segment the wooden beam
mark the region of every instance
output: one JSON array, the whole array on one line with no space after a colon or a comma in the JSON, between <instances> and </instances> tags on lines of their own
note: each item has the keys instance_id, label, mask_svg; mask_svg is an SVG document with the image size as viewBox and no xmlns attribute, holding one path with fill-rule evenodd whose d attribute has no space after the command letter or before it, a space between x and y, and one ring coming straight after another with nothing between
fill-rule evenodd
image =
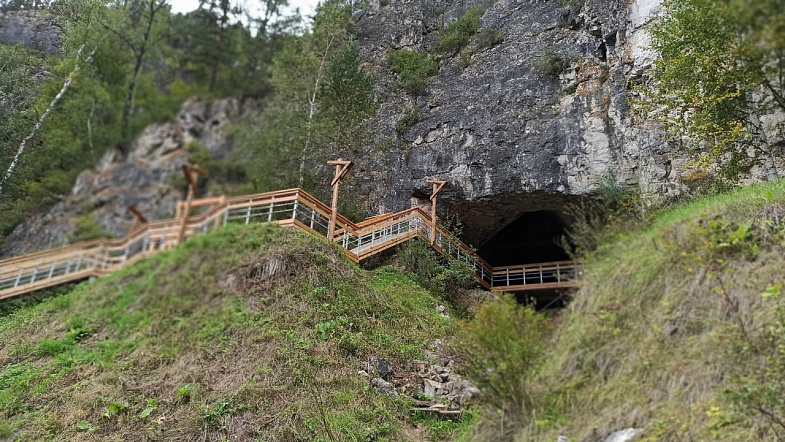
<instances>
[{"instance_id":1,"label":"wooden beam","mask_svg":"<svg viewBox=\"0 0 785 442\"><path fill-rule=\"evenodd\" d=\"M134 216L134 222L131 228L132 231L138 227L138 226L146 224L150 221L133 205L129 205L128 209Z\"/></svg>"},{"instance_id":2,"label":"wooden beam","mask_svg":"<svg viewBox=\"0 0 785 442\"><path fill-rule=\"evenodd\" d=\"M182 169L188 183L188 190L186 200L183 208L181 226L177 238L176 244L180 244L182 241L186 230L188 218L199 174L200 175L206 175L207 172L196 165L183 165Z\"/></svg>"},{"instance_id":3,"label":"wooden beam","mask_svg":"<svg viewBox=\"0 0 785 442\"><path fill-rule=\"evenodd\" d=\"M333 240L337 216L337 212L338 192L341 179L345 176L354 164L350 161L340 158L337 160L328 161L327 164L335 167L335 176L331 182L331 186L333 189L330 218L327 236L328 240Z\"/></svg>"},{"instance_id":4,"label":"wooden beam","mask_svg":"<svg viewBox=\"0 0 785 442\"><path fill-rule=\"evenodd\" d=\"M436 207L438 194L441 192L446 184L446 181L438 180L426 180L425 183L433 185L433 190L430 199L432 203L431 220L431 227L430 240L431 246L435 244L436 233L437 225L436 227L437 222Z\"/></svg>"}]
</instances>

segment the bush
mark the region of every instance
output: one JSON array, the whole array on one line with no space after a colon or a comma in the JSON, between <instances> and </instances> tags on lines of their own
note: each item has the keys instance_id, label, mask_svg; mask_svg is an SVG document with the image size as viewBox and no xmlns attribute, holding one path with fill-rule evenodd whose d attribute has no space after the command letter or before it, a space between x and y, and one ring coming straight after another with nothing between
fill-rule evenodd
<instances>
[{"instance_id":1,"label":"bush","mask_svg":"<svg viewBox=\"0 0 785 442\"><path fill-rule=\"evenodd\" d=\"M74 230L67 235L68 243L73 243L101 238L112 238L114 235L110 232L103 230L99 224L97 219L94 214L87 214L77 218L73 222Z\"/></svg>"},{"instance_id":2,"label":"bush","mask_svg":"<svg viewBox=\"0 0 785 442\"><path fill-rule=\"evenodd\" d=\"M416 96L424 93L430 82L430 77L436 73L437 69L437 63L426 54L419 52L402 49L388 53L387 62L390 69L398 74L398 85Z\"/></svg>"},{"instance_id":3,"label":"bush","mask_svg":"<svg viewBox=\"0 0 785 442\"><path fill-rule=\"evenodd\" d=\"M512 430L529 420L532 412L532 400L530 381L535 374L543 356L546 325L546 318L535 311L533 307L519 304L512 295L506 294L489 299L481 307L472 322L462 322L455 341L454 349L458 356L462 372L483 391L483 400L495 415L499 411L510 422L504 422L504 427Z\"/></svg>"},{"instance_id":4,"label":"bush","mask_svg":"<svg viewBox=\"0 0 785 442\"><path fill-rule=\"evenodd\" d=\"M469 41L470 37L474 35L479 28L479 20L485 10L479 6L473 6L459 19L447 25L440 35L436 49L436 52L445 55L453 55L459 52Z\"/></svg>"},{"instance_id":5,"label":"bush","mask_svg":"<svg viewBox=\"0 0 785 442\"><path fill-rule=\"evenodd\" d=\"M420 108L415 106L405 113L401 119L397 122L396 126L396 130L399 134L403 134L407 130L415 125L419 121L420 113Z\"/></svg>"},{"instance_id":6,"label":"bush","mask_svg":"<svg viewBox=\"0 0 785 442\"><path fill-rule=\"evenodd\" d=\"M503 42L505 38L504 34L499 30L495 28L485 28L481 30L477 37L477 46L480 48L487 48L492 47L499 44Z\"/></svg>"},{"instance_id":7,"label":"bush","mask_svg":"<svg viewBox=\"0 0 785 442\"><path fill-rule=\"evenodd\" d=\"M558 77L563 71L569 67L569 60L560 55L554 50L549 48L542 53L537 63L537 67L544 73L552 77Z\"/></svg>"}]
</instances>

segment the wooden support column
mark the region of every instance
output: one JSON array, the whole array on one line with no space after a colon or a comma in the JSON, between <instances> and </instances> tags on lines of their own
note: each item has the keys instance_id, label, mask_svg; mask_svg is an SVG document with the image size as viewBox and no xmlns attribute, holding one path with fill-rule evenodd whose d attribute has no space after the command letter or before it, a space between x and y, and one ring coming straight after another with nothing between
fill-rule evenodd
<instances>
[{"instance_id":1,"label":"wooden support column","mask_svg":"<svg viewBox=\"0 0 785 442\"><path fill-rule=\"evenodd\" d=\"M186 200L183 206L181 226L177 238L176 244L180 244L184 237L187 226L187 222L193 197L195 193L195 189L199 174L200 175L205 175L208 173L196 165L191 166L189 165L183 165L182 169L188 183L188 188Z\"/></svg>"},{"instance_id":2,"label":"wooden support column","mask_svg":"<svg viewBox=\"0 0 785 442\"><path fill-rule=\"evenodd\" d=\"M433 191L430 199L432 203L431 222L431 228L430 239L431 245L435 245L436 233L437 219L436 212L437 198L438 194L442 191L447 181L437 180L426 180L427 184L433 184Z\"/></svg>"},{"instance_id":3,"label":"wooden support column","mask_svg":"<svg viewBox=\"0 0 785 442\"><path fill-rule=\"evenodd\" d=\"M327 164L335 167L335 176L331 182L331 186L333 189L330 220L328 229L327 238L332 241L334 234L337 217L337 211L338 193L340 181L348 172L351 168L353 164L351 161L343 160L342 158L338 158L338 160L328 161Z\"/></svg>"},{"instance_id":4,"label":"wooden support column","mask_svg":"<svg viewBox=\"0 0 785 442\"><path fill-rule=\"evenodd\" d=\"M134 216L134 222L131 228L131 231L135 230L136 228L140 226L148 223L148 220L135 206L131 205L127 208Z\"/></svg>"}]
</instances>

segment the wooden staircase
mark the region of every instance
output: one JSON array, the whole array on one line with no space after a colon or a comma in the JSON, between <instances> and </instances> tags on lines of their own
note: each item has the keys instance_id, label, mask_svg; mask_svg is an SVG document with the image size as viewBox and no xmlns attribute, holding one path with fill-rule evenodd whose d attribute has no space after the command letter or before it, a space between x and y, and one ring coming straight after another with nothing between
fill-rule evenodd
<instances>
[{"instance_id":1,"label":"wooden staircase","mask_svg":"<svg viewBox=\"0 0 785 442\"><path fill-rule=\"evenodd\" d=\"M112 240L93 240L0 261L0 299L5 299L70 282L107 274L155 253L175 247L181 240L232 223L276 223L300 228L318 236L325 237L329 236L331 215L335 217L332 240L341 246L349 258L358 263L363 260L404 242L418 237L429 241L438 252L450 258L463 260L473 268L473 276L484 288L510 292L517 292L575 287L578 269L573 261L498 267L491 266L464 244L435 225L434 220L420 208L413 208L396 213L378 216L355 224L303 190L294 189L229 198L190 199L175 219L147 222L137 225L123 238ZM202 208L202 212L194 216L186 216L189 208Z\"/></svg>"}]
</instances>

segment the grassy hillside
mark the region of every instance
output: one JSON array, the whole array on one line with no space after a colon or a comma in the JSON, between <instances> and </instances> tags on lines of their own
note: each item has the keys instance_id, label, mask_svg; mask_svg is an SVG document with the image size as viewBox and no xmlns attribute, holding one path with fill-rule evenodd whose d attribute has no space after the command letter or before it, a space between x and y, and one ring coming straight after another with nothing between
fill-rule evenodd
<instances>
[{"instance_id":1,"label":"grassy hillside","mask_svg":"<svg viewBox=\"0 0 785 442\"><path fill-rule=\"evenodd\" d=\"M370 355L378 355L398 366L420 356L431 340L451 335L456 321L443 318L433 310L439 300L392 267L382 267L372 272L362 271L345 258L340 249L298 231L271 226L254 226L246 228L226 228L188 241L183 245L92 283L82 283L69 293L22 308L0 319L0 440L342 440L420 440L429 436L411 424L408 402L378 394L358 372Z\"/></svg>"},{"instance_id":2,"label":"grassy hillside","mask_svg":"<svg viewBox=\"0 0 785 442\"><path fill-rule=\"evenodd\" d=\"M785 302L780 297L780 286L785 280L785 182L746 188L727 194L704 198L659 214L646 228L617 234L586 259L581 289L563 316L548 347L545 363L536 382L539 405L524 430L519 430L516 440L555 440L558 435L567 435L570 441L600 441L613 432L629 427L642 429L633 440L660 441L728 440L777 440L785 431L785 314Z\"/></svg>"}]
</instances>

